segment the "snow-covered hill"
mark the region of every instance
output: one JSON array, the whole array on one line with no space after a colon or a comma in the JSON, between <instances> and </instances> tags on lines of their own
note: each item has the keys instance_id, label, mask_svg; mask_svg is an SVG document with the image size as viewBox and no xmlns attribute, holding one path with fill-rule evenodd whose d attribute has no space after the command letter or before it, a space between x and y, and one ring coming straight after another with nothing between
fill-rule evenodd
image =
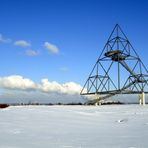
<instances>
[{"instance_id":1,"label":"snow-covered hill","mask_svg":"<svg viewBox=\"0 0 148 148\"><path fill-rule=\"evenodd\" d=\"M100 106L96 107L92 106L26 106L10 107L6 109L0 110L0 148L148 148L148 106L130 105L112 105L110 106Z\"/></svg>"}]
</instances>

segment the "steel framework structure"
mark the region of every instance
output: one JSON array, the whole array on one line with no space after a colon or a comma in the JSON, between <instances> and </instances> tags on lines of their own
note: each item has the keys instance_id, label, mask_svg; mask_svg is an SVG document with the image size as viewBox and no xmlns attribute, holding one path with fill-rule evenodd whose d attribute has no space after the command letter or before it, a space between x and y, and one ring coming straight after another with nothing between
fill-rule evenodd
<instances>
[{"instance_id":1,"label":"steel framework structure","mask_svg":"<svg viewBox=\"0 0 148 148\"><path fill-rule=\"evenodd\" d=\"M127 37L124 33L121 28L118 24L116 24L107 41L101 53L90 74L80 94L83 95L91 95L96 94L100 96L95 102L104 99L106 99L114 95L119 94L139 94L143 93L141 92L148 93L148 71L143 63L140 58L136 51L131 44Z\"/></svg>"}]
</instances>

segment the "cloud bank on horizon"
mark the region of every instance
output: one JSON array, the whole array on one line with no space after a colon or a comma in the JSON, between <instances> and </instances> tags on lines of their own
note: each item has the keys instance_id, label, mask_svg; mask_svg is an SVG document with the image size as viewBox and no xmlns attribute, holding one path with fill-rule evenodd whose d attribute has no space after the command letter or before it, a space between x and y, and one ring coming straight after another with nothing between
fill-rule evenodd
<instances>
[{"instance_id":1,"label":"cloud bank on horizon","mask_svg":"<svg viewBox=\"0 0 148 148\"><path fill-rule=\"evenodd\" d=\"M41 79L42 80L38 83L35 82L30 79L22 77L23 76L17 75L13 75L5 77L0 77L0 88L4 90L4 91L5 92L1 93L0 98L10 98L15 99L20 97L17 96L20 96L25 99L26 98L38 98L42 97L43 99L45 98L47 99L48 97L49 103L51 97L56 99L57 96L59 98L57 99L65 98L65 96L68 97L72 97L77 96L78 98L80 97L79 95L82 88L81 85L78 84L74 82L69 82L62 84L59 83L55 81L50 82L47 78ZM42 101L41 98L39 101L43 102ZM65 100L63 101L67 101L69 100ZM10 91L11 93L8 92ZM5 91L6 89L6 93Z\"/></svg>"},{"instance_id":2,"label":"cloud bank on horizon","mask_svg":"<svg viewBox=\"0 0 148 148\"><path fill-rule=\"evenodd\" d=\"M26 91L41 91L46 93L50 93L54 92L62 94L79 94L82 88L81 85L78 84L74 82L69 82L62 84L59 83L55 81L50 82L47 78L43 79L42 79L40 83L36 83L33 81L27 78L25 78L19 75L10 75L12 76L4 77L0 77L0 88L5 89L23 90Z\"/></svg>"}]
</instances>

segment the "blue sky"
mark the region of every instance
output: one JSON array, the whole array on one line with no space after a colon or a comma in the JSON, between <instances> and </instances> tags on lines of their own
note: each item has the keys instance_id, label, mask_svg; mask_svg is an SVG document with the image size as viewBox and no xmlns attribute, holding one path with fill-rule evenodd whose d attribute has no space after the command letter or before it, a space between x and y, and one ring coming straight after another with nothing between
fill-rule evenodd
<instances>
[{"instance_id":1,"label":"blue sky","mask_svg":"<svg viewBox=\"0 0 148 148\"><path fill-rule=\"evenodd\" d=\"M14 75L19 75L29 79L37 83L43 78L47 78L51 81L55 81L59 83L74 82L83 85L103 47L109 35L116 23L119 23L121 27L124 31L144 62L147 67L148 63L147 59L148 49L148 2L143 0L102 0L46 0L42 1L36 0L0 0L0 33L4 41L0 42L0 52L1 50L0 59L0 76L3 77ZM53 53L45 47L45 41L54 46L58 49L58 53ZM23 47L15 44L18 41L24 40L31 45ZM36 53L31 56L27 54L27 50Z\"/></svg>"}]
</instances>

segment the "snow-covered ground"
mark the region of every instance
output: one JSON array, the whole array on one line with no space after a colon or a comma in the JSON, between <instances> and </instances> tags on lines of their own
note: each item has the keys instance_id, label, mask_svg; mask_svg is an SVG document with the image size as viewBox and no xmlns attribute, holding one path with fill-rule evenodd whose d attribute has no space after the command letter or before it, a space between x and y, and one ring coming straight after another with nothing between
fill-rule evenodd
<instances>
[{"instance_id":1,"label":"snow-covered ground","mask_svg":"<svg viewBox=\"0 0 148 148\"><path fill-rule=\"evenodd\" d=\"M10 108L0 110L0 148L148 148L148 106L130 105L112 105L110 106L97 106L99 107L91 106L28 106L8 107Z\"/></svg>"}]
</instances>

